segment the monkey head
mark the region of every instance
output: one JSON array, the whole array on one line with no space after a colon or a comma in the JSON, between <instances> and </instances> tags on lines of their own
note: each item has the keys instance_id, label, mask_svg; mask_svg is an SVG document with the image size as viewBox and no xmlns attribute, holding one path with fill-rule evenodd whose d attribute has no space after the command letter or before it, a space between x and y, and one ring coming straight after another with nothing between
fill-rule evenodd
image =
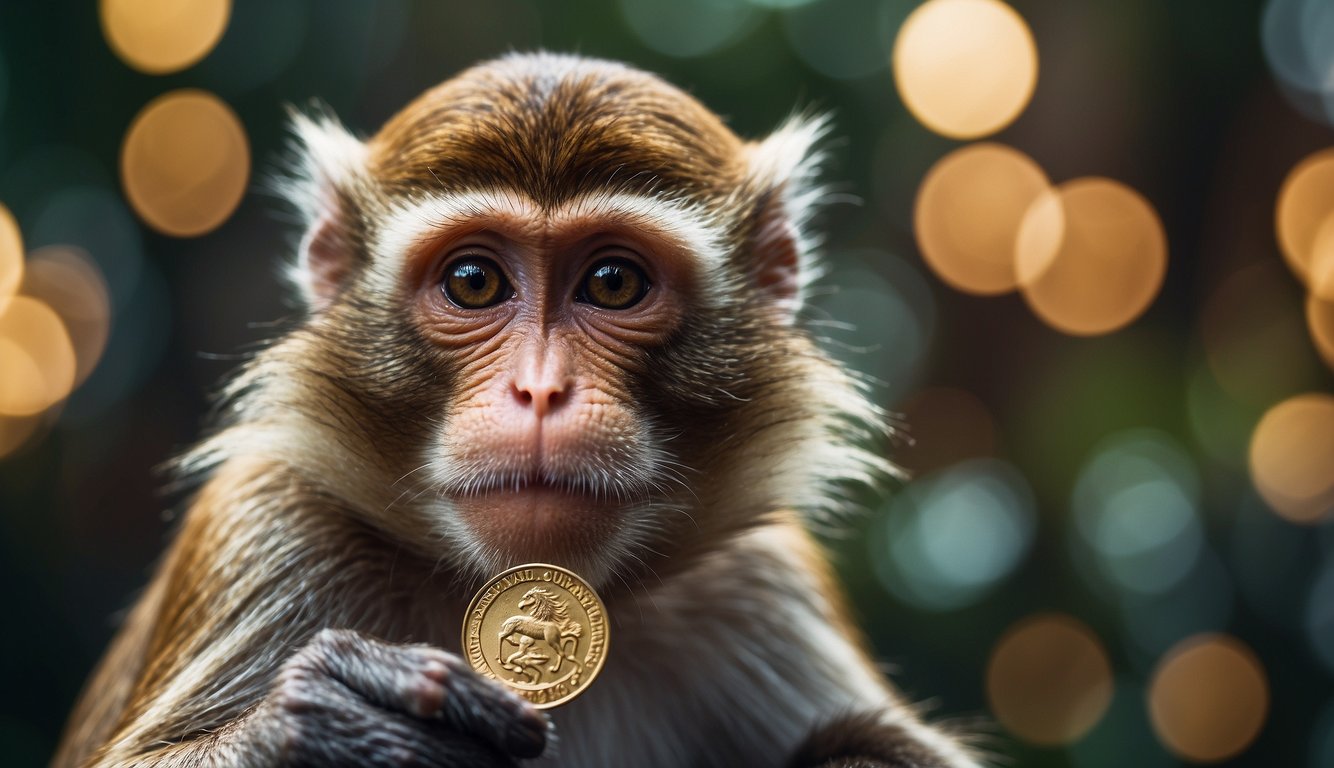
<instances>
[{"instance_id":1,"label":"monkey head","mask_svg":"<svg viewBox=\"0 0 1334 768\"><path fill-rule=\"evenodd\" d=\"M813 145L824 129L820 119L792 119L764 141L744 142L695 99L651 75L617 64L564 56L514 55L474 67L422 95L364 142L326 115L294 117L299 158L284 190L308 221L293 274L310 312L300 327L257 358L233 384L234 410L251 437L206 445L193 461L206 466L221 452L248 451L288 463L338 505L406 546L485 575L524 561L551 561L580 571L594 584L715 541L772 513L829 506L831 484L880 472L882 462L847 437L879 419L848 375L822 355L796 321L804 287L814 272L806 220L815 197Z\"/></svg>"}]
</instances>

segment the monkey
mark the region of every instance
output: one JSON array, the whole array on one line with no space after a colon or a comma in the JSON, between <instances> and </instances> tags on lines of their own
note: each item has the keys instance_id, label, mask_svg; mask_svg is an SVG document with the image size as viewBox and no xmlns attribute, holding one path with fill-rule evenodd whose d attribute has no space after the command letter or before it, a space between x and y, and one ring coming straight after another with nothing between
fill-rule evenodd
<instances>
[{"instance_id":1,"label":"monkey","mask_svg":"<svg viewBox=\"0 0 1334 768\"><path fill-rule=\"evenodd\" d=\"M476 64L422 94L367 139L358 138L326 110L292 111L296 158L281 187L306 224L289 274L304 304L301 319L242 366L222 392L215 426L174 468L194 488L167 550L90 679L67 723L53 766L866 766L980 768L983 759L965 736L923 718L873 663L808 521L844 511L849 484L880 482L893 467L876 448L887 422L854 376L826 355L800 321L801 304L818 267L810 215L822 196L818 175L827 118L799 113L762 140L743 140L695 98L652 74L618 63L539 51ZM542 712L461 659L458 630L471 591L504 568L527 562L552 562L579 573L602 594L616 639L601 675L579 699Z\"/></svg>"}]
</instances>

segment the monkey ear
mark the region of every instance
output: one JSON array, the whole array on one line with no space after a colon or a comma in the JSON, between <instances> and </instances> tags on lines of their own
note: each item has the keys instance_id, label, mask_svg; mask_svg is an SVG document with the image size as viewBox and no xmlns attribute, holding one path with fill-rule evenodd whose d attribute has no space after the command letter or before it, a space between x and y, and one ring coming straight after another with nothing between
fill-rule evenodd
<instances>
[{"instance_id":1,"label":"monkey ear","mask_svg":"<svg viewBox=\"0 0 1334 768\"><path fill-rule=\"evenodd\" d=\"M754 223L748 237L749 250L752 255L751 274L756 286L774 305L781 320L786 323L794 322L803 302L807 287L819 276L814 254L819 239L808 230L809 221L824 191L817 182L823 155L815 146L830 128L827 116L793 116L764 140L748 145L747 161L748 185L754 192Z\"/></svg>"},{"instance_id":2,"label":"monkey ear","mask_svg":"<svg viewBox=\"0 0 1334 768\"><path fill-rule=\"evenodd\" d=\"M313 116L291 109L291 118L295 155L290 174L280 182L280 192L304 219L305 231L298 246L296 263L290 269L289 276L312 311L323 310L343 288L352 272L363 258L355 191L365 183L366 145L347 131L331 113L318 110Z\"/></svg>"}]
</instances>

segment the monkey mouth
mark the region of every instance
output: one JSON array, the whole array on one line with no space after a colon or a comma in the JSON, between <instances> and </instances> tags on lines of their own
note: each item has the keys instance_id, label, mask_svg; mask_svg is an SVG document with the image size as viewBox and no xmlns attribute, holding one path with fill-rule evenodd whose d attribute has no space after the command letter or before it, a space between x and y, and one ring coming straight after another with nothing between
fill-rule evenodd
<instances>
[{"instance_id":1,"label":"monkey mouth","mask_svg":"<svg viewBox=\"0 0 1334 768\"><path fill-rule=\"evenodd\" d=\"M511 495L560 496L585 499L597 503L629 503L648 500L657 486L639 473L631 470L600 466L590 471L562 472L542 468L516 471L495 470L451 473L440 486L443 494L455 500L479 499L486 497Z\"/></svg>"},{"instance_id":2,"label":"monkey mouth","mask_svg":"<svg viewBox=\"0 0 1334 768\"><path fill-rule=\"evenodd\" d=\"M532 562L547 562L567 567L595 581L605 577L629 548L659 528L661 508L678 488L660 458L650 452L619 453L566 451L544 453L488 450L474 444L470 450L447 450L432 475L437 497L443 504L434 508L448 539L485 576L511 566Z\"/></svg>"},{"instance_id":3,"label":"monkey mouth","mask_svg":"<svg viewBox=\"0 0 1334 768\"><path fill-rule=\"evenodd\" d=\"M538 561L572 565L584 561L588 553L600 549L624 527L631 503L605 484L589 478L554 477L537 473L494 478L470 484L463 492L449 493L453 517L466 528L468 537L509 564Z\"/></svg>"},{"instance_id":4,"label":"monkey mouth","mask_svg":"<svg viewBox=\"0 0 1334 768\"><path fill-rule=\"evenodd\" d=\"M535 493L567 494L573 496L605 497L612 495L604 485L593 478L581 476L562 476L539 472L531 472L476 479L453 491L453 495L460 497L476 497L494 494Z\"/></svg>"}]
</instances>

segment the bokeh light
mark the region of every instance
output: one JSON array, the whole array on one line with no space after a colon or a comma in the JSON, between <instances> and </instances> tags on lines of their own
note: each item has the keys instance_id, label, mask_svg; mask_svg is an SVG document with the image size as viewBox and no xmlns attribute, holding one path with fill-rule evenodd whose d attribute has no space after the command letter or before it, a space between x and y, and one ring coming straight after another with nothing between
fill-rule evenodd
<instances>
[{"instance_id":1,"label":"bokeh light","mask_svg":"<svg viewBox=\"0 0 1334 768\"><path fill-rule=\"evenodd\" d=\"M1018 285L1029 285L1041 277L1050 267L1060 253L1065 234L1065 206L1059 189L1047 187L1034 197L1021 216L1013 248L1014 271Z\"/></svg>"},{"instance_id":2,"label":"bokeh light","mask_svg":"<svg viewBox=\"0 0 1334 768\"><path fill-rule=\"evenodd\" d=\"M70 186L41 200L29 232L31 242L37 245L66 245L80 248L96 257L97 264L105 278L113 306L126 307L145 267L144 240L143 230L121 194L111 186Z\"/></svg>"},{"instance_id":3,"label":"bokeh light","mask_svg":"<svg viewBox=\"0 0 1334 768\"><path fill-rule=\"evenodd\" d=\"M218 42L226 28L231 8L231 0L100 0L100 15L103 32L113 51L129 66L149 74L165 74L185 69L206 56Z\"/></svg>"},{"instance_id":4,"label":"bokeh light","mask_svg":"<svg viewBox=\"0 0 1334 768\"><path fill-rule=\"evenodd\" d=\"M982 143L963 147L942 158L928 171L919 188L914 213L915 236L924 258L936 274L955 289L984 296L1012 291L1018 284L1016 269L1016 244L1025 213L1049 186L1045 173L1032 159L1018 151L1000 144Z\"/></svg>"},{"instance_id":5,"label":"bokeh light","mask_svg":"<svg viewBox=\"0 0 1334 768\"><path fill-rule=\"evenodd\" d=\"M707 54L724 47L752 28L759 18L759 11L745 0L674 0L670 2L655 0L619 0L622 12L632 31L648 46L662 53L677 57L693 57Z\"/></svg>"},{"instance_id":6,"label":"bokeh light","mask_svg":"<svg viewBox=\"0 0 1334 768\"><path fill-rule=\"evenodd\" d=\"M74 246L46 246L30 254L23 286L23 294L41 300L57 312L69 334L76 356L76 387L85 380L99 361L106 345L110 331L110 299L105 281L97 267L86 252Z\"/></svg>"},{"instance_id":7,"label":"bokeh light","mask_svg":"<svg viewBox=\"0 0 1334 768\"><path fill-rule=\"evenodd\" d=\"M1306 316L1308 329L1312 340L1321 356L1330 368L1334 370L1334 301L1324 301L1311 294L1306 301Z\"/></svg>"},{"instance_id":8,"label":"bokeh light","mask_svg":"<svg viewBox=\"0 0 1334 768\"><path fill-rule=\"evenodd\" d=\"M1325 216L1316 229L1307 266L1308 270L1307 284L1311 293L1319 298L1327 300L1334 299L1334 201L1331 201L1330 213Z\"/></svg>"},{"instance_id":9,"label":"bokeh light","mask_svg":"<svg viewBox=\"0 0 1334 768\"><path fill-rule=\"evenodd\" d=\"M1036 45L1024 19L1009 6L997 0L930 0L915 9L902 26L894 45L892 58L895 81L905 105L916 118L933 131L952 138L969 139L992 134L1012 122L1029 102L1037 81L1038 61Z\"/></svg>"},{"instance_id":10,"label":"bokeh light","mask_svg":"<svg viewBox=\"0 0 1334 768\"><path fill-rule=\"evenodd\" d=\"M1195 635L1179 643L1161 660L1153 675L1148 696L1149 709L1154 729L1165 746L1180 757L1197 762L1221 762L1238 754L1251 744L1263 726L1269 707L1268 683L1263 667L1249 647L1227 634Z\"/></svg>"},{"instance_id":11,"label":"bokeh light","mask_svg":"<svg viewBox=\"0 0 1334 768\"><path fill-rule=\"evenodd\" d=\"M1328 123L1334 123L1334 5L1324 0L1268 0L1261 21L1261 38L1263 53L1270 68L1285 87L1284 93L1294 105L1310 116Z\"/></svg>"},{"instance_id":12,"label":"bokeh light","mask_svg":"<svg viewBox=\"0 0 1334 768\"><path fill-rule=\"evenodd\" d=\"M204 91L188 89L170 92L149 103L132 122L122 146L121 167L123 186L134 209L148 224L164 234L185 237L201 235L214 229L229 217L241 200L250 172L250 153L245 131L235 113L217 97Z\"/></svg>"},{"instance_id":13,"label":"bokeh light","mask_svg":"<svg viewBox=\"0 0 1334 768\"><path fill-rule=\"evenodd\" d=\"M1111 703L1114 687L1108 656L1097 636L1082 622L1064 614L1040 614L1022 620L1006 631L991 654L986 673L986 690L991 711L1006 729L1025 740L1042 745L1054 746L1076 742L1102 718Z\"/></svg>"},{"instance_id":14,"label":"bokeh light","mask_svg":"<svg viewBox=\"0 0 1334 768\"><path fill-rule=\"evenodd\" d=\"M21 295L12 298L0 313L0 369L6 373L0 377L0 415L27 416L38 414L69 395L74 385L76 370L75 354L64 325L55 311L40 301Z\"/></svg>"},{"instance_id":15,"label":"bokeh light","mask_svg":"<svg viewBox=\"0 0 1334 768\"><path fill-rule=\"evenodd\" d=\"M1319 238L1321 247L1327 249L1334 248L1334 231L1324 232L1326 223L1334 212L1334 148L1330 148L1312 154L1296 165L1287 176L1278 195L1275 214L1277 236L1283 256L1296 275L1312 287L1312 270Z\"/></svg>"},{"instance_id":16,"label":"bokeh light","mask_svg":"<svg viewBox=\"0 0 1334 768\"><path fill-rule=\"evenodd\" d=\"M1099 572L1119 587L1141 593L1160 593L1174 586L1191 570L1200 554L1204 538L1198 515L1200 488L1197 470L1188 454L1167 434L1145 429L1114 434L1099 445L1080 472L1072 496L1075 528L1084 547L1077 548L1076 558L1083 556L1079 549L1091 549Z\"/></svg>"},{"instance_id":17,"label":"bokeh light","mask_svg":"<svg viewBox=\"0 0 1334 768\"><path fill-rule=\"evenodd\" d=\"M1334 394L1309 393L1287 399L1267 411L1253 434L1249 453L1251 476L1257 490L1275 512L1294 522L1311 523L1326 519L1334 512Z\"/></svg>"},{"instance_id":18,"label":"bokeh light","mask_svg":"<svg viewBox=\"0 0 1334 768\"><path fill-rule=\"evenodd\" d=\"M1031 547L1037 523L1033 495L1025 479L1010 464L994 459L972 459L914 482L892 499L869 542L873 564L882 586L903 599L929 610L952 610L980 600L1017 567Z\"/></svg>"},{"instance_id":19,"label":"bokeh light","mask_svg":"<svg viewBox=\"0 0 1334 768\"><path fill-rule=\"evenodd\" d=\"M915 393L897 408L907 439L893 454L894 460L913 477L920 477L968 459L988 457L994 455L997 440L996 425L986 407L976 396L965 390L947 387L931 387Z\"/></svg>"},{"instance_id":20,"label":"bokeh light","mask_svg":"<svg viewBox=\"0 0 1334 768\"><path fill-rule=\"evenodd\" d=\"M1140 194L1120 183L1106 178L1080 178L1057 186L1062 216L1051 216L1051 205L1042 198L1030 208L1021 227L1020 241L1055 243L1050 258L1038 257L1046 269L1023 270L1034 278L1021 286L1024 297L1036 314L1054 329L1073 335L1095 335L1111 332L1133 321L1148 307L1161 286L1166 271L1167 245L1163 227L1153 207ZM1055 221L1063 222L1059 237L1050 235ZM1036 228L1042 235L1029 234Z\"/></svg>"},{"instance_id":21,"label":"bokeh light","mask_svg":"<svg viewBox=\"0 0 1334 768\"><path fill-rule=\"evenodd\" d=\"M24 269L24 248L20 230L11 213L4 205L0 204L0 311L5 304L16 292L22 280Z\"/></svg>"}]
</instances>

